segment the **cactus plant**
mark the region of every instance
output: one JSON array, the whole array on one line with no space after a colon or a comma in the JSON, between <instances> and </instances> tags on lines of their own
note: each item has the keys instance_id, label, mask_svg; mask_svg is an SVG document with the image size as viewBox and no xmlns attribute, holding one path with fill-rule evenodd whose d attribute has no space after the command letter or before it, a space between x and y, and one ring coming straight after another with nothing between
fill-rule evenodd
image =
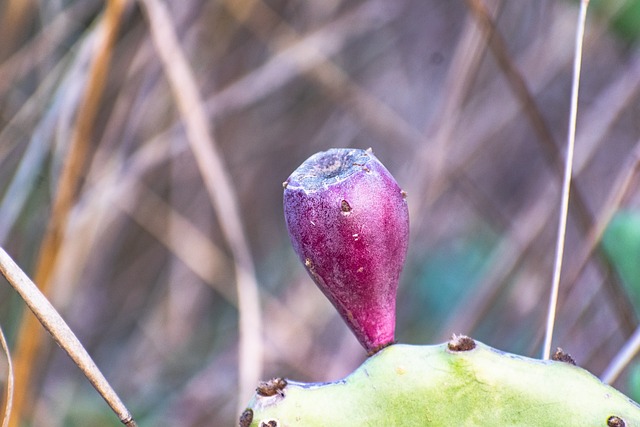
<instances>
[{"instance_id":1,"label":"cactus plant","mask_svg":"<svg viewBox=\"0 0 640 427\"><path fill-rule=\"evenodd\" d=\"M446 344L421 346L394 344L395 312L395 295L408 241L408 219L405 196L389 173L369 150L335 149L309 157L285 182L284 203L286 220L294 249L315 282L336 307L371 356L347 378L330 383L306 384L278 378L259 384L254 396L240 418L240 427L391 426L575 426L640 427L640 406L574 363L573 359L559 349L552 361L543 361L501 352L465 336L455 336Z\"/></svg>"},{"instance_id":2,"label":"cactus plant","mask_svg":"<svg viewBox=\"0 0 640 427\"><path fill-rule=\"evenodd\" d=\"M584 369L565 362L536 360L502 352L464 337L462 341L473 345L457 346L461 339L457 337L447 344L427 346L397 344L387 347L369 358L352 374L339 381L322 384L305 384L288 381L279 393L267 396L257 392L245 412L242 427L345 426L562 426L640 426L640 407L620 392L604 384Z\"/></svg>"}]
</instances>

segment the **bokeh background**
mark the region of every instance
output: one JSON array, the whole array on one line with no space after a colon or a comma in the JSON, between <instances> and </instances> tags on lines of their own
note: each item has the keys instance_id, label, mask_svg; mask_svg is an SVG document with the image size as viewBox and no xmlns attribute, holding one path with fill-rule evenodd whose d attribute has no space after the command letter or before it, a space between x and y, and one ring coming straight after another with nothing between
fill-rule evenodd
<instances>
[{"instance_id":1,"label":"bokeh background","mask_svg":"<svg viewBox=\"0 0 640 427\"><path fill-rule=\"evenodd\" d=\"M108 1L80 0L3 0L0 9L0 244L41 285L142 426L232 426L257 380L281 376L303 381L330 381L346 376L366 358L365 352L308 277L290 247L282 212L282 182L308 155L332 147L371 147L409 195L412 238L398 297L397 339L407 343L437 343L462 332L500 349L539 358L551 280L569 106L573 52L578 6L577 1L429 0L337 0L315 1L263 0ZM574 179L554 345L570 353L579 364L599 375L637 327L640 304L640 48L640 0L593 0L589 9L580 95ZM17 375L13 426L118 426L118 420L64 353L37 326L25 327L25 305L7 282L0 279L0 325L8 339ZM640 373L633 362L614 385L639 399ZM7 383L6 355L0 358L0 384Z\"/></svg>"}]
</instances>

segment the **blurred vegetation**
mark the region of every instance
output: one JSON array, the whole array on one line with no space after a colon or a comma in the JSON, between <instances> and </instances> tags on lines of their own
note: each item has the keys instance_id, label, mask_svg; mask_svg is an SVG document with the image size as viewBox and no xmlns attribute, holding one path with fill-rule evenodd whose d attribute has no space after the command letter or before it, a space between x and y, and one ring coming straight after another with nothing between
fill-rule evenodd
<instances>
[{"instance_id":1,"label":"blurred vegetation","mask_svg":"<svg viewBox=\"0 0 640 427\"><path fill-rule=\"evenodd\" d=\"M153 1L127 2L122 15L104 15L115 2L4 0L0 7L0 243L33 278L62 182L71 182L71 203L66 209L47 292L142 426L227 426L236 424L238 407L250 397L239 392L239 371L256 369L263 380L277 375L307 381L335 380L351 372L366 355L306 274L290 248L282 215L282 182L309 154L335 146L371 147L408 193L413 236L399 294L397 336L404 343L435 343L462 332L497 348L539 357L551 276L561 176L559 169L567 127L572 54L577 9L575 2L484 0L496 27L479 26L478 2L354 0L303 2L280 0L188 1L165 2L181 48L167 54L186 57L203 104L180 104L187 88L171 81L151 30ZM570 353L580 365L599 375L638 325L637 301L627 295L625 274L619 271L621 259L634 273L640 264L639 246L624 243L630 231L612 225L600 246L600 235L616 211L640 213L637 171L640 157L640 57L633 19L638 1L599 1L587 25L576 148L576 161L555 343ZM65 354L43 335L40 348L29 357L30 379L22 426L120 425ZM183 111L194 111L203 106L212 140L232 184L239 217L255 269L261 311L247 314L236 291L237 260L227 223L196 160ZM14 350L25 337L21 329L25 306L4 280L0 280L0 324ZM239 317L259 323L264 357L241 354ZM81 160L77 180L62 181L65 166L72 156ZM104 46L106 27L116 32L112 47ZM629 372L614 385L629 392ZM6 381L6 362L0 357L0 384ZM88 98L97 104L95 115L86 107ZM86 145L82 156L73 141ZM225 190L219 181L212 192Z\"/></svg>"},{"instance_id":2,"label":"blurred vegetation","mask_svg":"<svg viewBox=\"0 0 640 427\"><path fill-rule=\"evenodd\" d=\"M611 220L603 237L602 244L616 272L624 285L635 308L640 311L640 212L636 211L619 211Z\"/></svg>"},{"instance_id":3,"label":"blurred vegetation","mask_svg":"<svg viewBox=\"0 0 640 427\"><path fill-rule=\"evenodd\" d=\"M608 224L602 239L602 245L606 254L612 265L615 272L620 279L626 290L628 296L637 312L640 308L640 210L619 210ZM640 364L636 360L629 369L629 389L630 397L640 402Z\"/></svg>"},{"instance_id":4,"label":"blurred vegetation","mask_svg":"<svg viewBox=\"0 0 640 427\"><path fill-rule=\"evenodd\" d=\"M596 0L592 2L595 13L601 13L608 19L610 28L616 35L632 45L637 43L640 36L640 0L625 0L616 4L608 0Z\"/></svg>"}]
</instances>

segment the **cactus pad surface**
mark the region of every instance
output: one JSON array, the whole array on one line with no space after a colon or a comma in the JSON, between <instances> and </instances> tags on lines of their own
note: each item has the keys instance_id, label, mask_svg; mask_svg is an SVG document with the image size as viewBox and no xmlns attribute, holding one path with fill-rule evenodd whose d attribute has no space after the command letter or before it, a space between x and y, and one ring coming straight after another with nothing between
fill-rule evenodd
<instances>
[{"instance_id":1,"label":"cactus pad surface","mask_svg":"<svg viewBox=\"0 0 640 427\"><path fill-rule=\"evenodd\" d=\"M349 376L336 382L317 384L306 384L287 381L281 392L267 396L256 394L243 415L242 427L346 426L626 426L640 426L640 406L618 391L600 381L587 371L569 363L532 359L502 352L469 339L472 345L467 342L429 346L395 344L385 348L369 358Z\"/></svg>"}]
</instances>

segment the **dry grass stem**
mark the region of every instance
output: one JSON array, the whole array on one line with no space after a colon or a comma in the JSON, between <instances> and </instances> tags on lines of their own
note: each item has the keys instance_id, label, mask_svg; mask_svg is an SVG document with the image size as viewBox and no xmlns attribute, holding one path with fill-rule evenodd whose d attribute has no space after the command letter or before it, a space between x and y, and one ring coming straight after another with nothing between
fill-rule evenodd
<instances>
[{"instance_id":1,"label":"dry grass stem","mask_svg":"<svg viewBox=\"0 0 640 427\"><path fill-rule=\"evenodd\" d=\"M219 118L249 107L277 91L303 73L308 73L328 62L330 58L344 50L351 39L368 33L391 22L401 12L399 7L385 4L383 9L385 13L381 13L380 2L374 0L365 2L340 16L334 21L305 36L296 36L290 28L289 38L295 37L295 41L291 40L284 46L272 46L273 53L266 62L213 95L206 103L207 109L213 117ZM226 4L238 20L251 28L255 26L249 21L247 11L237 9L242 2L230 1ZM408 132L413 135L411 138L417 137L415 130L398 130L397 134ZM274 43L267 35L263 35L265 43ZM396 125L400 128L405 125Z\"/></svg>"},{"instance_id":2,"label":"dry grass stem","mask_svg":"<svg viewBox=\"0 0 640 427\"><path fill-rule=\"evenodd\" d=\"M614 382L625 368L625 367L629 365L640 349L640 327L638 327L634 333L616 355L600 377L603 382L610 384Z\"/></svg>"},{"instance_id":3,"label":"dry grass stem","mask_svg":"<svg viewBox=\"0 0 640 427\"><path fill-rule=\"evenodd\" d=\"M573 169L573 163L577 116L579 86L582 61L582 48L586 23L586 17L589 0L581 0L580 9L576 33L576 40L571 97L566 160L562 188L562 197L560 208L559 223L556 244L556 254L554 262L552 285L550 294L544 343L542 355L544 359L549 359L551 355L551 349L556 313L565 241L570 188Z\"/></svg>"},{"instance_id":4,"label":"dry grass stem","mask_svg":"<svg viewBox=\"0 0 640 427\"><path fill-rule=\"evenodd\" d=\"M481 26L485 31L485 36L489 47L505 76L513 93L523 106L525 113L538 137L537 141L541 144L543 151L552 167L556 170L559 176L563 176L563 167L560 154L551 131L544 118L526 81L509 54L506 41L495 25L486 7L481 0L467 0L467 4L476 16ZM579 188L574 188L574 196L571 202L580 225L585 229L591 225L590 214L586 206L585 197Z\"/></svg>"},{"instance_id":5,"label":"dry grass stem","mask_svg":"<svg viewBox=\"0 0 640 427\"><path fill-rule=\"evenodd\" d=\"M638 142L630 156L620 168L608 192L609 196L603 202L599 213L585 233L585 240L576 258L577 262L567 274L566 285L567 300L572 301L578 291L575 286L595 253L599 266L606 278L604 285L611 296L613 305L617 307L615 311L622 327L631 334L635 329L635 316L633 306L616 275L610 274L613 268L598 246L603 233L616 209L620 207L626 194L631 188L632 177L637 174ZM577 131L576 142L580 149L575 154L573 170L573 182L588 173L588 167L595 157L597 150L604 142L610 129L627 110L640 90L640 56L636 56L627 69L598 94L596 102L583 111L583 126Z\"/></svg>"},{"instance_id":6,"label":"dry grass stem","mask_svg":"<svg viewBox=\"0 0 640 427\"><path fill-rule=\"evenodd\" d=\"M219 248L187 219L142 183L137 183L130 193L138 196L135 201L130 198L119 198L115 201L118 206L166 247L205 283L209 285L232 305L237 306L237 295L225 287L220 285L220 278L230 261L224 252ZM145 212L154 212L154 215L146 215Z\"/></svg>"},{"instance_id":7,"label":"dry grass stem","mask_svg":"<svg viewBox=\"0 0 640 427\"><path fill-rule=\"evenodd\" d=\"M51 335L58 344L70 357L117 415L123 424L131 426L136 425L131 415L73 332L44 295L4 250L0 247L0 271L3 275L25 302L31 311L42 325Z\"/></svg>"},{"instance_id":8,"label":"dry grass stem","mask_svg":"<svg viewBox=\"0 0 640 427\"><path fill-rule=\"evenodd\" d=\"M40 286L39 270L44 271L44 236L58 223L57 251L47 249L52 284L46 294L141 424L198 427L237 424L239 407L248 402L259 372L304 381L330 381L345 377L366 357L361 348L294 256L282 216L282 181L311 153L334 147L371 147L410 196L412 240L398 295L397 340L428 345L460 332L512 353L539 357L543 341L561 197L572 70L579 2L440 1L436 0L293 2L259 0L102 2L92 0L41 2L8 0L0 23L0 154L0 244ZM625 2L590 3L580 86L580 126L576 133L561 283L553 342L567 348L586 369L600 373L637 329L638 315L626 278L624 244L606 239L611 216L623 211L631 218L640 208L640 167L637 117L640 92L639 37L626 38L618 27ZM17 368L20 333L20 315L30 317L43 345L28 368L32 390L19 422L34 425L106 425L116 420L63 352L59 352L10 286L0 287L0 321L11 346L15 388L10 426L17 421L16 400L24 378ZM614 384L633 396L637 355ZM125 11L119 21L106 11L124 3ZM112 25L113 45L105 47L107 25ZM2 386L4 396L6 366L0 349Z\"/></svg>"},{"instance_id":9,"label":"dry grass stem","mask_svg":"<svg viewBox=\"0 0 640 427\"><path fill-rule=\"evenodd\" d=\"M0 201L0 243L4 243L28 198L29 194L28 190L37 177L36 171L41 169L47 151L42 139L44 132L51 133L50 120L47 125L36 128L28 144L18 168ZM38 104L46 99L57 83L58 70L54 70L48 78L42 84L36 94L21 108L8 125L0 134L0 140L9 139L5 135L7 128L9 129L28 116L32 115Z\"/></svg>"},{"instance_id":10,"label":"dry grass stem","mask_svg":"<svg viewBox=\"0 0 640 427\"><path fill-rule=\"evenodd\" d=\"M542 148L552 168L556 169L560 177L564 173L560 154L548 125L547 125L528 85L523 76L509 55L506 42L496 27L487 9L481 0L468 0L467 3L478 19L485 31L488 45L506 77L512 91L524 108L525 113L538 137L537 141L541 143ZM591 215L587 207L585 194L573 183L573 197L570 201L580 227L586 231L592 224ZM581 45L585 35L583 33L580 41ZM571 163L573 156L573 152L571 152ZM575 142L575 129L573 138Z\"/></svg>"},{"instance_id":11,"label":"dry grass stem","mask_svg":"<svg viewBox=\"0 0 640 427\"><path fill-rule=\"evenodd\" d=\"M606 229L617 210L622 206L626 198L630 196L634 180L640 173L640 141L638 141L635 148L627 162L622 166L609 191L608 197L603 203L599 213L593 225L588 231L581 245L572 269L567 273L565 292L567 301L575 302L585 298L585 289L578 285L580 277L584 274L595 252L600 257L596 257L596 261L601 261L601 269L603 273L603 281L602 288L610 295L605 299L611 305L620 325L619 332L626 333L631 333L635 332L636 324L633 303L626 296L626 291L618 288L622 285L616 283L616 277L611 266L602 262L603 255L599 251L599 244ZM585 322L585 317L580 310L574 318L569 317L564 319L565 329L570 330L577 328ZM585 299L596 300L591 303L601 306L602 296L593 295ZM539 343L545 338L541 332L534 342ZM584 311L588 308L585 304Z\"/></svg>"},{"instance_id":12,"label":"dry grass stem","mask_svg":"<svg viewBox=\"0 0 640 427\"><path fill-rule=\"evenodd\" d=\"M87 17L94 7L90 2L80 2L75 3L62 12L58 14L54 20L41 30L39 35L24 45L9 58L0 63L0 95L4 94L11 88L17 77L24 76L50 57L54 49L73 31L78 31L78 24Z\"/></svg>"},{"instance_id":13,"label":"dry grass stem","mask_svg":"<svg viewBox=\"0 0 640 427\"><path fill-rule=\"evenodd\" d=\"M45 295L49 290L53 271L56 265L68 216L72 206L89 149L92 129L104 86L112 52L125 4L125 0L113 0L108 2L101 28L103 32L97 47L97 51L90 68L84 98L79 106L75 129L70 142L66 161L61 174L57 191L53 203L50 222L41 245L35 277ZM15 396L13 426L19 426L29 401L32 368L40 346L41 337L37 323L32 317L26 315L21 325L15 358L17 383Z\"/></svg>"},{"instance_id":14,"label":"dry grass stem","mask_svg":"<svg viewBox=\"0 0 640 427\"><path fill-rule=\"evenodd\" d=\"M627 67L620 74L613 77L610 84L598 94L591 106L583 112L582 126L577 132L576 141L580 148L575 154L574 163L574 177L589 166L598 147L606 138L612 127L624 112L634 108L634 102L640 94L640 53L637 53L631 60Z\"/></svg>"},{"instance_id":15,"label":"dry grass stem","mask_svg":"<svg viewBox=\"0 0 640 427\"><path fill-rule=\"evenodd\" d=\"M448 149L453 141L453 135L456 125L460 123L462 108L470 86L476 76L477 71L483 57L486 42L482 37L481 29L477 25L473 25L474 18L469 16L463 32L456 47L444 87L445 98L439 112L433 121L433 125L436 129L435 134L429 144L423 143L420 151L416 157L414 167L420 176L417 180L417 188L408 191L412 193L423 194L425 183L429 180L426 196L415 201L410 207L412 214L422 212L438 198L442 191L442 187L449 176L445 173ZM501 1L493 1L487 8L492 17L501 7Z\"/></svg>"},{"instance_id":16,"label":"dry grass stem","mask_svg":"<svg viewBox=\"0 0 640 427\"><path fill-rule=\"evenodd\" d=\"M3 11L0 24L0 38L3 42L0 46L0 55L5 53L8 46L12 46L23 34L26 30L28 19L35 8L35 3L29 1L13 0L8 0L3 5Z\"/></svg>"},{"instance_id":17,"label":"dry grass stem","mask_svg":"<svg viewBox=\"0 0 640 427\"><path fill-rule=\"evenodd\" d=\"M451 331L463 331L471 333L488 313L497 298L506 288L508 280L527 257L535 241L540 235L545 225L555 204L553 198L554 190L548 187L537 193L536 202L531 206L527 206L512 220L512 225L502 237L491 253L491 259L496 261L483 277L479 281L474 290L468 293L463 302L457 306L449 321L442 330L443 334L442 339L446 339L445 334ZM518 226L525 223L526 227Z\"/></svg>"},{"instance_id":18,"label":"dry grass stem","mask_svg":"<svg viewBox=\"0 0 640 427\"><path fill-rule=\"evenodd\" d=\"M330 97L350 110L363 124L383 137L401 143L419 145L423 139L423 135L403 117L356 82L341 68L329 59L325 53L310 46L305 49L299 44L289 57L300 73L308 77L325 90ZM275 56L285 48L295 44L301 37L287 22L279 18L268 5L261 0L252 1L252 8L258 12L247 14L244 7L238 9L236 1L229 1L225 3L229 9L240 22L246 22L247 26L266 42ZM402 1L393 3L372 1L364 3L360 8L365 11L378 9L378 14L381 7L384 12L391 17L400 9ZM264 18L277 23L280 34L275 43L272 36L264 32L266 26L262 23ZM312 64L316 64L312 69L308 66Z\"/></svg>"},{"instance_id":19,"label":"dry grass stem","mask_svg":"<svg viewBox=\"0 0 640 427\"><path fill-rule=\"evenodd\" d=\"M163 65L173 93L186 128L187 138L229 246L235 262L235 272L238 298L240 339L239 358L239 408L244 404L244 400L249 397L262 374L262 348L261 319L258 287L251 255L242 224L232 180L216 148L215 142L208 129L208 121L195 78L177 38L168 9L164 3L158 0L141 0L148 17L152 38Z\"/></svg>"},{"instance_id":20,"label":"dry grass stem","mask_svg":"<svg viewBox=\"0 0 640 427\"><path fill-rule=\"evenodd\" d=\"M622 166L611 187L608 198L604 202L596 221L585 237L585 241L582 246L582 250L578 257L577 267L569 276L567 283L571 288L576 283L588 264L588 262L600 241L609 223L628 195L634 181L640 171L640 141L638 141L634 150L624 166Z\"/></svg>"},{"instance_id":21,"label":"dry grass stem","mask_svg":"<svg viewBox=\"0 0 640 427\"><path fill-rule=\"evenodd\" d=\"M451 182L455 182L460 175L464 173L483 151L489 150L490 146L500 141L497 134L519 117L523 107L522 102L509 96L500 79L494 79L489 86L478 92L474 92L472 98L468 100L464 110L461 114L460 123L465 125L454 127L451 139L457 142L456 146L464 147L463 151L448 153L446 166L439 177L433 178L442 185L435 185L438 191L432 196L437 199L449 190ZM539 94L562 69L566 64L568 50L563 42L567 37L566 25L557 25L558 19L545 33L543 38L536 40L515 62L521 65L521 69L527 71L527 85L534 94ZM488 103L493 104L491 109L481 108ZM492 102L495 99L500 99L499 103Z\"/></svg>"}]
</instances>

